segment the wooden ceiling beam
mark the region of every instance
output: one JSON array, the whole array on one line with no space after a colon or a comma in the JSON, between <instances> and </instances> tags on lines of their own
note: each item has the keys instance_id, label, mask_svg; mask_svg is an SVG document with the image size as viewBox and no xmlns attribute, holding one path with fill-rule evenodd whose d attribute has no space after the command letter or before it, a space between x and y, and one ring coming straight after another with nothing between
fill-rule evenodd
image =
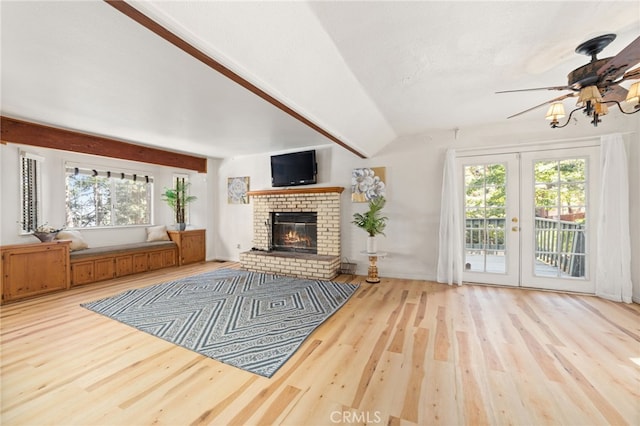
<instances>
[{"instance_id":1,"label":"wooden ceiling beam","mask_svg":"<svg viewBox=\"0 0 640 426\"><path fill-rule=\"evenodd\" d=\"M91 135L75 131L57 128L6 117L0 115L1 143L11 143L35 146L94 155L166 166L196 171L200 173L207 173L207 158L199 157L130 143L99 136Z\"/></svg>"},{"instance_id":2,"label":"wooden ceiling beam","mask_svg":"<svg viewBox=\"0 0 640 426\"><path fill-rule=\"evenodd\" d=\"M340 139L291 108L223 65L158 23L141 12L123 0L103 0L107 3L142 26L146 28L191 56L216 71L253 93L282 111L301 122L312 129L361 158L367 158L364 154L350 146Z\"/></svg>"}]
</instances>

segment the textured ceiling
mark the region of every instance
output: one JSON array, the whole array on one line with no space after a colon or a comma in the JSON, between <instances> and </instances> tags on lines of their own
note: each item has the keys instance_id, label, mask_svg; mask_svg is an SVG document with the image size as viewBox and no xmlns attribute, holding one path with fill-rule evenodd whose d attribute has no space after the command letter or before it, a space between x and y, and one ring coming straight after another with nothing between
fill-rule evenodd
<instances>
[{"instance_id":1,"label":"textured ceiling","mask_svg":"<svg viewBox=\"0 0 640 426\"><path fill-rule=\"evenodd\" d=\"M435 129L450 129L502 122L510 115L560 95L556 92L544 91L495 95L496 90L565 85L567 72L588 62L588 58L574 53L575 46L593 36L613 32L619 36L600 56L613 56L640 34L640 2L397 2L209 2L131 2L132 5L179 36L362 153L372 155L396 138ZM201 63L101 1L75 2L0 2L2 41L2 114L131 141L215 157L223 157L302 148L330 143L326 138ZM545 111L540 109L511 120L541 120Z\"/></svg>"}]
</instances>

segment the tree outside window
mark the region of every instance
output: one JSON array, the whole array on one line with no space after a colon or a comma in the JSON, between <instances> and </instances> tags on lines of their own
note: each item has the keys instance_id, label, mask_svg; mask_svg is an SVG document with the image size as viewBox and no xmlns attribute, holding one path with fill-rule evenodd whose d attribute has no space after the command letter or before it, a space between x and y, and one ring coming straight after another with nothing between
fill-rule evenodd
<instances>
[{"instance_id":1,"label":"tree outside window","mask_svg":"<svg viewBox=\"0 0 640 426\"><path fill-rule=\"evenodd\" d=\"M29 233L36 229L41 225L43 225L41 217L41 207L40 203L41 195L41 163L44 158L25 152L20 152L20 196L21 200L20 223L20 233Z\"/></svg>"},{"instance_id":2,"label":"tree outside window","mask_svg":"<svg viewBox=\"0 0 640 426\"><path fill-rule=\"evenodd\" d=\"M74 228L138 225L146 225L152 222L151 214L152 208L153 179L147 175L95 170L86 168L67 167L66 182L66 217L67 227Z\"/></svg>"}]
</instances>

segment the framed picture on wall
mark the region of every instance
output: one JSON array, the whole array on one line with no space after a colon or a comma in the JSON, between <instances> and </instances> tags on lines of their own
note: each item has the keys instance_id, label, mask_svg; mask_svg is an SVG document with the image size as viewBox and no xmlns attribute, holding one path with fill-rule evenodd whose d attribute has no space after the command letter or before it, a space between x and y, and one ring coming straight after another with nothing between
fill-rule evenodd
<instances>
[{"instance_id":1,"label":"framed picture on wall","mask_svg":"<svg viewBox=\"0 0 640 426\"><path fill-rule=\"evenodd\" d=\"M375 167L373 168L357 168L353 170L352 175L351 191L352 195L352 202L367 202L378 197L385 196L386 188L386 167Z\"/></svg>"},{"instance_id":2,"label":"framed picture on wall","mask_svg":"<svg viewBox=\"0 0 640 426\"><path fill-rule=\"evenodd\" d=\"M228 192L228 204L249 204L249 197L247 193L249 191L250 177L246 176L247 177L234 177L228 178L227 188Z\"/></svg>"}]
</instances>

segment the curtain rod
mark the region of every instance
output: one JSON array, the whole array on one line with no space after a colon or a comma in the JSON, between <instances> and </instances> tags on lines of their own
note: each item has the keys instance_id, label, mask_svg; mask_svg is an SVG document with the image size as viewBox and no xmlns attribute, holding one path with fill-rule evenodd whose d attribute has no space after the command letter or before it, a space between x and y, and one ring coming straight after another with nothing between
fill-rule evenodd
<instances>
[{"instance_id":1,"label":"curtain rod","mask_svg":"<svg viewBox=\"0 0 640 426\"><path fill-rule=\"evenodd\" d=\"M457 153L482 150L493 150L497 149L506 150L515 149L539 145L564 143L577 142L582 141L586 143L592 143L599 140L602 136L606 136L612 134L630 135L636 133L636 131L627 131L625 132L616 132L600 135L593 136L558 139L553 140L537 141L526 142L507 145L481 146L458 148L453 147Z\"/></svg>"},{"instance_id":2,"label":"curtain rod","mask_svg":"<svg viewBox=\"0 0 640 426\"><path fill-rule=\"evenodd\" d=\"M535 142L528 142L524 144L535 144L554 143L573 142L583 140L599 139L603 136L606 136L614 134L619 134L624 135L635 134L635 131L628 131L624 132L614 132L600 135L585 137L579 137L559 139L543 141Z\"/></svg>"}]
</instances>

